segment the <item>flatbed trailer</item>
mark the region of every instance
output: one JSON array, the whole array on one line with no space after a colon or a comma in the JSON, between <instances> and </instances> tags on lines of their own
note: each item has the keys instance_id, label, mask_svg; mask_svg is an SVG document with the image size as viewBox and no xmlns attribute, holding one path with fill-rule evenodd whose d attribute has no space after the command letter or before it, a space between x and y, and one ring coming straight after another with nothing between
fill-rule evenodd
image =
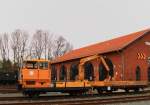
<instances>
[{"instance_id":1,"label":"flatbed trailer","mask_svg":"<svg viewBox=\"0 0 150 105\"><path fill-rule=\"evenodd\" d=\"M97 93L108 92L117 91L118 89L122 89L126 91L127 92L131 91L129 90L135 90L133 91L137 92L141 89L143 89L147 87L148 87L148 82L146 81L61 81L57 82L52 82L52 84L48 87L42 87L44 88L40 87L34 88L34 84L32 88L31 84L28 88L27 84L26 86L23 90L25 94L31 94L29 93L34 94L35 92L35 94L39 93L38 94L49 92L59 92L73 94L81 94L86 92L92 89L92 90L96 90L95 89L99 92Z\"/></svg>"},{"instance_id":2,"label":"flatbed trailer","mask_svg":"<svg viewBox=\"0 0 150 105\"><path fill-rule=\"evenodd\" d=\"M137 92L138 91L141 89L143 89L147 87L148 87L148 82L146 81L93 81L92 83L91 81L91 86L98 90L99 92L108 91L114 91L120 89L122 89L126 91L127 93L129 90L133 90Z\"/></svg>"}]
</instances>

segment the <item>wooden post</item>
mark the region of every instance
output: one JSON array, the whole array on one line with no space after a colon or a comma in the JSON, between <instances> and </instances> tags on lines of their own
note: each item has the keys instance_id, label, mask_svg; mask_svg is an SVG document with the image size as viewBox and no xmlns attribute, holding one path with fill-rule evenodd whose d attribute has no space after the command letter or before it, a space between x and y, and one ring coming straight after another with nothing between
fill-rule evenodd
<instances>
[{"instance_id":1,"label":"wooden post","mask_svg":"<svg viewBox=\"0 0 150 105\"><path fill-rule=\"evenodd\" d=\"M70 80L70 67L71 67L70 63L67 63L66 66L67 72L66 70L67 74L67 81Z\"/></svg>"},{"instance_id":2,"label":"wooden post","mask_svg":"<svg viewBox=\"0 0 150 105\"><path fill-rule=\"evenodd\" d=\"M61 80L60 79L60 64L58 64L56 65L57 77L57 81Z\"/></svg>"},{"instance_id":3,"label":"wooden post","mask_svg":"<svg viewBox=\"0 0 150 105\"><path fill-rule=\"evenodd\" d=\"M79 80L82 80L80 81L84 80L84 68L82 64L79 64Z\"/></svg>"},{"instance_id":4,"label":"wooden post","mask_svg":"<svg viewBox=\"0 0 150 105\"><path fill-rule=\"evenodd\" d=\"M95 81L99 81L99 63L100 63L98 59L97 59L93 61L92 61L94 72L94 79Z\"/></svg>"}]
</instances>

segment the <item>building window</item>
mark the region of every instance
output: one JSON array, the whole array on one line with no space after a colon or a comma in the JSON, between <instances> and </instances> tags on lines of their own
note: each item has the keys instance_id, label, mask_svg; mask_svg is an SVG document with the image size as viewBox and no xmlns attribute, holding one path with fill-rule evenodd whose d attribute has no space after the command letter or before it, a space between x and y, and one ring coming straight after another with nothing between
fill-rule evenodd
<instances>
[{"instance_id":1,"label":"building window","mask_svg":"<svg viewBox=\"0 0 150 105\"><path fill-rule=\"evenodd\" d=\"M141 78L141 70L139 66L137 66L136 69L136 81L139 81Z\"/></svg>"}]
</instances>

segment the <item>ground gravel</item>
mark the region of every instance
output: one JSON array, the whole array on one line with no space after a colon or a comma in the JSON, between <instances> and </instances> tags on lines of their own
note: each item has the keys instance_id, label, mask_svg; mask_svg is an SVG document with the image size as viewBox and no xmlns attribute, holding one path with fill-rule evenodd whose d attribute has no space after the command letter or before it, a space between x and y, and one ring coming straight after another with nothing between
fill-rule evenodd
<instances>
[{"instance_id":1,"label":"ground gravel","mask_svg":"<svg viewBox=\"0 0 150 105\"><path fill-rule=\"evenodd\" d=\"M110 104L106 104L109 105L150 105L150 101L136 101L138 102L132 102L126 103L122 103Z\"/></svg>"}]
</instances>

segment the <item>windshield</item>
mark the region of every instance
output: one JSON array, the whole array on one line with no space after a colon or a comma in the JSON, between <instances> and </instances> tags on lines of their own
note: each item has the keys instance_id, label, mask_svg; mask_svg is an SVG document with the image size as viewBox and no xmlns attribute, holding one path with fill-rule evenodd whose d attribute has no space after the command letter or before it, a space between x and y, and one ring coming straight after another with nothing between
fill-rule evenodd
<instances>
[{"instance_id":1,"label":"windshield","mask_svg":"<svg viewBox=\"0 0 150 105\"><path fill-rule=\"evenodd\" d=\"M39 62L39 68L42 69L48 69L48 62Z\"/></svg>"},{"instance_id":2,"label":"windshield","mask_svg":"<svg viewBox=\"0 0 150 105\"><path fill-rule=\"evenodd\" d=\"M26 67L24 68L31 69L37 69L38 67L38 63L35 61L26 61L24 65Z\"/></svg>"}]
</instances>

